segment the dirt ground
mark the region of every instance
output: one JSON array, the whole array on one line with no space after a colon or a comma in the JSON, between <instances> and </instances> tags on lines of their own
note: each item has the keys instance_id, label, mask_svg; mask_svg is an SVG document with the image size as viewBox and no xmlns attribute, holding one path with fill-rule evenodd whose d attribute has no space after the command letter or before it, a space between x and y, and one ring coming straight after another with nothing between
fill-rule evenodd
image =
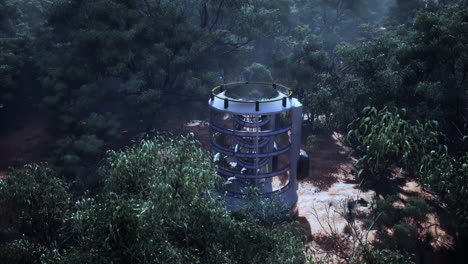
<instances>
[{"instance_id":1,"label":"dirt ground","mask_svg":"<svg viewBox=\"0 0 468 264\"><path fill-rule=\"evenodd\" d=\"M54 140L52 136L48 134L45 119L38 116L28 116L30 117L25 117L22 123L24 125L15 129L0 131L0 178L6 175L8 167L13 166L21 166L28 163L35 162L41 162L50 150Z\"/></svg>"},{"instance_id":2,"label":"dirt ground","mask_svg":"<svg viewBox=\"0 0 468 264\"><path fill-rule=\"evenodd\" d=\"M375 193L372 191L363 192L358 188L358 184L353 179L351 173L353 169L352 161L339 141L340 134L334 133L332 134L324 135L322 142L308 151L310 168L308 177L299 181L298 194L299 198L297 206L298 210L298 219L305 230L312 246L317 247L321 247L313 238L323 237L331 234L335 232L342 233L346 225L346 221L340 214L346 205L346 201L360 201L357 205L357 210L363 214L368 214L370 205ZM370 235L370 239L374 238Z\"/></svg>"},{"instance_id":3,"label":"dirt ground","mask_svg":"<svg viewBox=\"0 0 468 264\"><path fill-rule=\"evenodd\" d=\"M337 239L332 237L332 232L337 232L347 244L344 230L347 223L340 213L348 200L356 201L357 218L356 223L359 227L362 223L362 219L370 213L370 207L375 194L373 190L362 191L352 174L354 161L349 154L349 150L340 143L341 134L334 132L319 136L321 142L309 149L303 144L302 148L307 150L309 158L309 172L306 178L299 180L297 211L298 209L297 219L302 227L307 238L309 247L316 251L332 251L337 249ZM424 256L420 256L418 263L446 263L443 256L437 253L442 250L453 248L453 239L444 228L437 213L429 213L427 222L421 224L421 238L428 232L434 238L431 243L432 249L425 252ZM201 142L204 148L209 148L208 124L204 121L194 120L174 130L174 134L184 134L192 132ZM399 195L402 200L412 197L417 197L430 202L437 198L422 190L420 186L413 180L401 176L402 186ZM374 231L370 231L367 237L369 243L375 240Z\"/></svg>"}]
</instances>

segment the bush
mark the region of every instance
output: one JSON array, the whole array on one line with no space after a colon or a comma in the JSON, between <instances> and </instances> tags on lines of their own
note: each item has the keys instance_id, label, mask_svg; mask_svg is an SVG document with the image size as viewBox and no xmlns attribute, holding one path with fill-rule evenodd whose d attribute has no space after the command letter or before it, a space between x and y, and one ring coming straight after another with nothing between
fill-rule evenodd
<instances>
[{"instance_id":1,"label":"bush","mask_svg":"<svg viewBox=\"0 0 468 264\"><path fill-rule=\"evenodd\" d=\"M429 151L434 149L438 150L443 147L439 142L440 133L437 132L437 121L429 121L423 124L419 122L413 123L403 118L405 114L406 110L397 111L396 109L392 112L385 108L379 111L373 107L366 107L363 111L363 117L358 118L349 125L349 131L344 141L353 148L353 153L357 155L358 161L356 165L358 167L360 176L371 182L377 182L382 179L390 177L395 168L405 169L410 175L418 166L421 160Z\"/></svg>"},{"instance_id":2,"label":"bush","mask_svg":"<svg viewBox=\"0 0 468 264\"><path fill-rule=\"evenodd\" d=\"M57 140L53 160L54 165L61 169L61 170L67 177L79 179L81 177L85 176L86 169L92 168L95 169L98 158L102 155L102 149L104 145L104 141L95 135L88 135L81 135L80 137L70 136Z\"/></svg>"},{"instance_id":3,"label":"bush","mask_svg":"<svg viewBox=\"0 0 468 264\"><path fill-rule=\"evenodd\" d=\"M438 131L438 124L435 120L424 123L407 121L400 114L405 115L405 110L389 112L386 108L380 111L373 107L366 107L363 112L363 117L357 119L349 125L349 131L344 141L353 148L353 153L357 155L358 161L356 165L359 170L358 175L371 183L378 183L389 178L396 168L402 169L408 174L416 178L418 182L426 188L437 192L443 201L447 203L456 220L457 236L463 235L468 228L467 222L468 218L468 181L466 175L466 170L468 162L468 156L467 152L455 153L450 153L448 148L439 141L445 136ZM382 185L387 188L392 186Z\"/></svg>"},{"instance_id":4,"label":"bush","mask_svg":"<svg viewBox=\"0 0 468 264\"><path fill-rule=\"evenodd\" d=\"M377 264L414 264L414 262L409 258L398 251L394 251L387 249L381 249L373 248L365 258L364 257L365 261L356 262L356 263L363 264L370 264L368 263Z\"/></svg>"},{"instance_id":5,"label":"bush","mask_svg":"<svg viewBox=\"0 0 468 264\"><path fill-rule=\"evenodd\" d=\"M468 178L466 174L468 166L468 151L463 155L455 156L448 154L447 151L432 151L423 157L418 167L417 176L420 183L424 186L438 192L440 196L448 205L450 210L455 217L456 234L459 238L465 236L467 240L468 230Z\"/></svg>"},{"instance_id":6,"label":"bush","mask_svg":"<svg viewBox=\"0 0 468 264\"><path fill-rule=\"evenodd\" d=\"M378 236L375 249L383 247L392 250L399 250L404 253L414 252L418 244L419 238L417 234L421 232L420 227L420 223L427 221L427 214L433 211L433 208L426 204L424 200L414 198L410 197L405 200L401 200L396 196L389 196L384 199L376 199L372 208L372 218L364 221L365 227L376 229Z\"/></svg>"},{"instance_id":7,"label":"bush","mask_svg":"<svg viewBox=\"0 0 468 264\"><path fill-rule=\"evenodd\" d=\"M40 263L40 257L47 252L47 249L42 246L33 243L23 239L19 239L5 244L0 247L0 260L4 263L31 264Z\"/></svg>"},{"instance_id":8,"label":"bush","mask_svg":"<svg viewBox=\"0 0 468 264\"><path fill-rule=\"evenodd\" d=\"M292 224L284 223L278 226L263 226L258 221L249 218L241 219L232 217L223 206L223 202L214 189L218 179L210 159L200 148L192 135L174 139L158 136L152 139L145 139L124 151L110 151L100 170L104 183L103 193L93 198L82 199L76 203L76 211L70 219L80 246L68 252L66 258L70 263L77 259L85 262L156 263L304 263L303 245Z\"/></svg>"},{"instance_id":9,"label":"bush","mask_svg":"<svg viewBox=\"0 0 468 264\"><path fill-rule=\"evenodd\" d=\"M7 219L13 235L22 239L0 244L0 259L12 263L248 263L305 263L304 248L295 225L291 223L262 225L260 221L250 217L236 218L225 209L222 199L215 190L218 178L207 154L203 152L192 134L186 137L172 138L157 136L151 139L145 139L123 151L109 151L99 171L103 179L103 192L93 197L81 197L73 204L66 184L50 169L37 165L30 165L15 171L8 178L0 180L0 209L3 217Z\"/></svg>"},{"instance_id":10,"label":"bush","mask_svg":"<svg viewBox=\"0 0 468 264\"><path fill-rule=\"evenodd\" d=\"M213 168L210 160L192 134L186 137L182 137L175 139L160 136L150 139L144 139L123 151L108 151L107 156L102 165L99 172L103 179L105 192L112 192L124 196L134 196L142 198L147 198L151 195L158 195L158 198L166 200L175 198L193 200L200 191L212 188L218 177ZM160 184L162 182L167 183L166 185Z\"/></svg>"},{"instance_id":11,"label":"bush","mask_svg":"<svg viewBox=\"0 0 468 264\"><path fill-rule=\"evenodd\" d=\"M13 171L10 176L4 179L0 179L0 215L7 220L12 231L30 238L42 243L52 243L58 239L68 210L71 197L66 183L55 174L51 169L37 165L26 165L24 168Z\"/></svg>"},{"instance_id":12,"label":"bush","mask_svg":"<svg viewBox=\"0 0 468 264\"><path fill-rule=\"evenodd\" d=\"M88 134L97 135L103 138L108 137L113 137L117 136L120 124L116 116L108 112L104 114L92 113L87 120L80 122L83 126L86 133Z\"/></svg>"}]
</instances>

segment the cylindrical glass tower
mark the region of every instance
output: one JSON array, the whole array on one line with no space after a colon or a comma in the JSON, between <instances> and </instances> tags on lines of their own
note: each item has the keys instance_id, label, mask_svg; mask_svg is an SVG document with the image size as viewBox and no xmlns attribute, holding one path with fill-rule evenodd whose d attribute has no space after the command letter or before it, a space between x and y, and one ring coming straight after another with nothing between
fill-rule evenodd
<instances>
[{"instance_id":1,"label":"cylindrical glass tower","mask_svg":"<svg viewBox=\"0 0 468 264\"><path fill-rule=\"evenodd\" d=\"M299 157L301 133L302 105L297 99L293 98L291 90L283 85L271 83L249 82L223 84L213 89L209 103L211 109L210 122L210 136L213 155L213 160L217 166L218 172L226 181L225 185L220 186L220 190L225 196L229 210L234 210L248 203L247 193L254 188L260 196L266 198L276 198L287 210L294 210L297 199L297 162Z\"/></svg>"}]
</instances>

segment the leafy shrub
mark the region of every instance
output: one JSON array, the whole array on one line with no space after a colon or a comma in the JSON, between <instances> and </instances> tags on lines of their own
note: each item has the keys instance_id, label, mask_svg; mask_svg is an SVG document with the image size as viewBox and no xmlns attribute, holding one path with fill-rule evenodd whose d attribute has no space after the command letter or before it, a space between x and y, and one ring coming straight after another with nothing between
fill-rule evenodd
<instances>
[{"instance_id":1,"label":"leafy shrub","mask_svg":"<svg viewBox=\"0 0 468 264\"><path fill-rule=\"evenodd\" d=\"M42 243L51 243L57 239L63 226L65 217L69 209L69 205L71 197L66 183L55 174L51 169L37 165L26 165L24 168L13 171L10 176L4 179L0 179L0 215L7 220L12 231L26 236Z\"/></svg>"},{"instance_id":2,"label":"leafy shrub","mask_svg":"<svg viewBox=\"0 0 468 264\"><path fill-rule=\"evenodd\" d=\"M84 175L86 167L94 167L97 162L96 160L102 153L102 149L104 145L104 141L95 135L86 134L79 137L70 136L57 140L53 158L54 164L60 168L66 176L75 176L79 177Z\"/></svg>"},{"instance_id":3,"label":"leafy shrub","mask_svg":"<svg viewBox=\"0 0 468 264\"><path fill-rule=\"evenodd\" d=\"M430 121L423 124L418 121L414 123L404 119L405 109L400 110L401 114L396 110L392 112L385 108L379 111L373 107L366 107L363 111L363 117L358 118L349 125L349 131L345 139L346 143L353 148L353 153L357 155L358 161L356 165L359 169L359 175L370 181L378 181L389 177L395 168L401 168L410 173L416 169L422 157L431 150L436 149L438 150L443 147L439 142L440 134L436 131L437 121Z\"/></svg>"},{"instance_id":4,"label":"leafy shrub","mask_svg":"<svg viewBox=\"0 0 468 264\"><path fill-rule=\"evenodd\" d=\"M223 200L214 190L218 180L210 159L200 148L192 134L186 137L172 138L157 136L152 139L145 139L123 151L109 151L99 171L103 179L103 192L94 197L80 198L72 205L67 185L50 169L36 165L29 165L12 173L9 177L0 181L0 208L2 215L9 223L9 231L24 235L22 239L0 244L0 259L13 263L245 263L303 263L305 259L303 252L304 246L294 225L290 223L263 225L254 218L235 218L224 207Z\"/></svg>"},{"instance_id":5,"label":"leafy shrub","mask_svg":"<svg viewBox=\"0 0 468 264\"><path fill-rule=\"evenodd\" d=\"M143 198L151 196L149 194L160 195L158 199L172 199L175 197L191 200L195 198L196 190L204 190L213 186L218 177L212 167L211 162L206 153L202 149L192 134L186 137L181 137L176 139L160 136L150 139L144 139L123 151L108 151L106 157L100 170L100 174L103 178L105 191L114 193L125 196L134 196ZM168 185L162 185L158 182L164 182Z\"/></svg>"},{"instance_id":6,"label":"leafy shrub","mask_svg":"<svg viewBox=\"0 0 468 264\"><path fill-rule=\"evenodd\" d=\"M76 204L76 211L70 219L80 246L68 252L66 258L71 262L78 259L87 262L188 263L304 263L303 245L291 224L285 223L278 226L263 226L258 221L248 218L241 219L232 217L223 206L223 202L214 190L218 178L211 164L210 158L201 150L193 135L174 139L158 136L152 139L145 139L124 151L109 151L100 172L104 182L104 192L96 197L79 200Z\"/></svg>"},{"instance_id":7,"label":"leafy shrub","mask_svg":"<svg viewBox=\"0 0 468 264\"><path fill-rule=\"evenodd\" d=\"M86 133L91 134L95 134L100 136L104 136L111 137L118 135L118 129L120 125L115 115L108 112L104 114L92 113L89 117L84 123Z\"/></svg>"},{"instance_id":8,"label":"leafy shrub","mask_svg":"<svg viewBox=\"0 0 468 264\"><path fill-rule=\"evenodd\" d=\"M418 240L418 224L427 220L427 214L434 210L422 200L410 197L406 201L402 201L396 196L389 196L384 199L376 199L372 212L374 218L365 220L365 224L370 227L377 229L381 246L391 249L406 250L410 251L416 247ZM388 230L392 230L389 234Z\"/></svg>"},{"instance_id":9,"label":"leafy shrub","mask_svg":"<svg viewBox=\"0 0 468 264\"><path fill-rule=\"evenodd\" d=\"M23 239L18 239L0 246L0 260L2 260L2 263L7 263L30 264L36 264L40 263L40 257L47 252L47 249L42 246L38 245Z\"/></svg>"},{"instance_id":10,"label":"leafy shrub","mask_svg":"<svg viewBox=\"0 0 468 264\"><path fill-rule=\"evenodd\" d=\"M268 226L275 225L281 222L291 220L291 208L287 207L281 197L273 195L274 196L266 197L262 196L261 191L255 186L251 186L244 189L245 193L243 197L248 202L231 212L231 216L239 220L244 220L261 223L263 225Z\"/></svg>"},{"instance_id":11,"label":"leafy shrub","mask_svg":"<svg viewBox=\"0 0 468 264\"><path fill-rule=\"evenodd\" d=\"M357 166L359 170L359 176L371 182L377 183L381 180L389 177L396 168L404 169L410 175L416 177L417 181L427 188L437 192L444 202L448 203L449 209L456 217L457 235L463 235L468 227L467 223L468 217L468 179L465 174L468 162L468 155L466 151L461 153L449 153L448 147L439 142L443 136L438 130L438 123L434 121L428 121L424 124L419 122L411 122L401 117L398 111L390 112L385 108L380 111L372 107L366 107L363 112L364 116L353 121L349 126L349 131L345 140L353 149L358 158Z\"/></svg>"},{"instance_id":12,"label":"leafy shrub","mask_svg":"<svg viewBox=\"0 0 468 264\"><path fill-rule=\"evenodd\" d=\"M449 205L449 209L454 213L456 221L457 236L466 236L468 228L468 179L467 175L468 163L468 152L458 156L449 155L446 151L432 151L423 157L418 167L417 176L420 183L427 188L437 191L445 202Z\"/></svg>"},{"instance_id":13,"label":"leafy shrub","mask_svg":"<svg viewBox=\"0 0 468 264\"><path fill-rule=\"evenodd\" d=\"M377 264L412 264L416 263L414 262L408 257L402 254L398 251L386 249L382 249L372 248L372 250L370 250L369 254L365 256L363 262L362 260L355 263L362 264L370 264L368 263Z\"/></svg>"}]
</instances>

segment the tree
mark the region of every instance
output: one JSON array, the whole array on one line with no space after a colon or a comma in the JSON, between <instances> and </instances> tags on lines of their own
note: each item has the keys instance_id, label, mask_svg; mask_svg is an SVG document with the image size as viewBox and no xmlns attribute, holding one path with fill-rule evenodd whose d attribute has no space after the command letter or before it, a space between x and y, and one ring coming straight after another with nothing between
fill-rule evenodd
<instances>
[{"instance_id":1,"label":"tree","mask_svg":"<svg viewBox=\"0 0 468 264\"><path fill-rule=\"evenodd\" d=\"M338 79L332 87L332 106L334 116L342 124L347 123L359 116L361 109L369 105L381 108L386 106L390 107L407 108L411 120L437 120L448 136L459 138L465 129L466 109L466 101L462 91L466 85L465 78L466 36L459 31L459 27L465 27L466 21L467 6L462 3L432 12L421 12L416 15L413 26L407 27L400 27L392 29L381 29L374 26L366 27L364 33L365 38L354 44L344 44L338 45L335 52L338 61L332 71L332 76Z\"/></svg>"},{"instance_id":2,"label":"tree","mask_svg":"<svg viewBox=\"0 0 468 264\"><path fill-rule=\"evenodd\" d=\"M263 262L267 263L296 262L302 260L301 244L289 230L289 225L271 228L263 227L259 224L233 218L224 209L222 201L215 193L214 188L219 179L211 165L211 161L201 149L192 135L175 139L160 137L145 139L125 151L109 152L100 173L103 177L104 187L103 194L93 199L86 199L77 202L77 210L73 216L77 229L83 236L80 240L81 247L73 254L86 255L88 251L94 253L88 256L93 261L127 261L143 263L152 262L231 262L235 263L247 261Z\"/></svg>"},{"instance_id":3,"label":"tree","mask_svg":"<svg viewBox=\"0 0 468 264\"><path fill-rule=\"evenodd\" d=\"M0 180L0 203L3 217L11 221L8 226L24 236L18 236L12 241L0 242L0 259L30 263L98 263L102 262L127 263L244 263L252 261L258 263L305 263L304 247L295 225L291 223L263 226L260 221L247 217L235 217L226 210L223 200L215 190L216 184L221 184L208 156L191 134L185 137L172 138L159 136L144 139L123 151L109 151L99 170L102 180L102 191L93 196L89 195L72 198L65 184L51 169L38 166L28 166L5 179Z\"/></svg>"},{"instance_id":4,"label":"tree","mask_svg":"<svg viewBox=\"0 0 468 264\"><path fill-rule=\"evenodd\" d=\"M324 40L325 48L331 54L337 44L343 41L352 42L359 34L359 25L364 24L371 24L378 23L381 19L387 7L387 1L361 0L315 0L311 1L297 0L295 5L303 11L299 13L301 23L311 26L312 33L318 35Z\"/></svg>"},{"instance_id":5,"label":"tree","mask_svg":"<svg viewBox=\"0 0 468 264\"><path fill-rule=\"evenodd\" d=\"M52 3L48 9L46 22L39 43L40 51L37 55L39 67L43 105L50 111L55 130L62 136L57 149L60 154L63 149L68 151L54 159L56 165L64 165L63 157L72 156L76 164L88 158L63 145L75 145L82 137L95 136L98 141L109 142L116 134L117 123L123 120L139 120L131 124L148 131L161 124L169 110L164 106L174 101L203 100L210 89L223 79L236 79L247 65L253 62L246 59L251 52L253 42L277 31L277 17L280 8L263 0L249 1L210 1L205 0L183 1L151 1L135 0L127 1L105 0L94 1L84 0L70 2L58 0ZM90 132L95 128L89 128L89 121L108 112L113 114L105 114L113 121L105 123L108 127L100 127L101 132ZM83 167L68 171L83 171Z\"/></svg>"},{"instance_id":6,"label":"tree","mask_svg":"<svg viewBox=\"0 0 468 264\"><path fill-rule=\"evenodd\" d=\"M39 17L40 10L41 5L36 1L28 1L28 2L12 0L2 0L0 3L0 99L0 121L3 123L10 123L17 114L24 112L24 108L30 108L38 103L39 94L37 89L31 89L31 87L37 87L38 83L36 79L38 75L38 70L34 62L35 48L35 33L37 29L35 18ZM17 127L16 126L6 126L7 129L11 127Z\"/></svg>"}]
</instances>

